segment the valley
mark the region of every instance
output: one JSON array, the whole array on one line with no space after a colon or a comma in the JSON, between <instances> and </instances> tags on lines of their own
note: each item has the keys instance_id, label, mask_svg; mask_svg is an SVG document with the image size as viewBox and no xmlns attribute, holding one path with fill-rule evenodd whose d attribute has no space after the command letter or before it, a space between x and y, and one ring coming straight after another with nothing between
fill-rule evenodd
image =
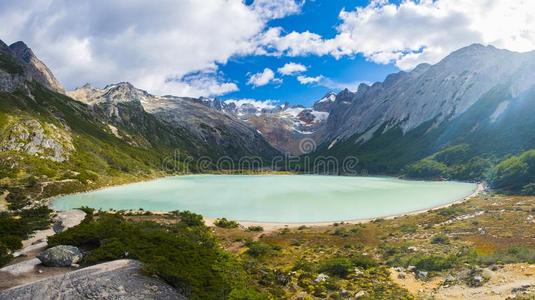
<instances>
[{"instance_id":1,"label":"valley","mask_svg":"<svg viewBox=\"0 0 535 300\"><path fill-rule=\"evenodd\" d=\"M80 270L99 273L117 280L116 286L127 285L123 280L132 274L170 298L211 299L407 299L504 298L529 299L533 297L534 229L535 159L533 131L534 52L521 53L475 44L455 51L435 65L421 64L412 70L391 74L382 82L360 85L356 91L329 92L309 107L280 103L153 95L125 81L100 87L85 85L67 92L48 68L22 41L7 45L0 40L0 265L24 271L22 275L1 271L1 286L0 299L9 299L32 292L14 286L41 278L54 294L63 291L61 276L68 276L68 282L89 282ZM289 226L242 223L215 214L206 222L198 212L184 209L157 213L137 208L96 211L86 206L73 211L80 224L67 228L46 202L52 197L170 176L187 174L306 175L308 168L289 159L313 160L332 156L337 165L354 156L364 174L397 176L404 179L453 180L487 184L488 190L466 201L416 214L358 222ZM326 182L317 182L306 188L321 202L349 187L344 184L320 198ZM73 259L61 267L42 264L43 251L60 251L60 260ZM333 171L346 169L326 165L321 175L355 175ZM246 156L259 163L242 169L233 167ZM279 193L284 183L276 182L263 187L264 191ZM241 190L245 203L249 194L259 193L261 189ZM65 246L73 246L82 254L65 253ZM313 147L304 149L302 141L309 141ZM154 201L165 197L156 191ZM288 203L298 198L290 193ZM228 164L222 169L222 157Z\"/></svg>"}]
</instances>

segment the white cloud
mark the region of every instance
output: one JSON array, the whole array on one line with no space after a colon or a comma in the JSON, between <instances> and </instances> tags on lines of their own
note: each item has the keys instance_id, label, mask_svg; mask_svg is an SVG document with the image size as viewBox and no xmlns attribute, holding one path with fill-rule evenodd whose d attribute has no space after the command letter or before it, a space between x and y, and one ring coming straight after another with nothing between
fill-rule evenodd
<instances>
[{"instance_id":1,"label":"white cloud","mask_svg":"<svg viewBox=\"0 0 535 300\"><path fill-rule=\"evenodd\" d=\"M301 64L290 62L291 63L287 63L282 67L278 68L278 72L281 74L286 75L293 75L307 71L307 67Z\"/></svg>"},{"instance_id":2,"label":"white cloud","mask_svg":"<svg viewBox=\"0 0 535 300\"><path fill-rule=\"evenodd\" d=\"M203 96L205 97L221 95L240 90L235 82L225 82L222 77L222 75L213 70L203 70L205 71L191 73L179 78L173 79L171 78L160 84L156 82L152 85L155 91L160 94L183 95L187 95L191 97L199 97Z\"/></svg>"},{"instance_id":3,"label":"white cloud","mask_svg":"<svg viewBox=\"0 0 535 300\"><path fill-rule=\"evenodd\" d=\"M271 109L275 108L278 104L279 101L275 100L266 100L246 99L230 99L223 102L228 103L233 103L237 106L235 107L240 107L245 104L254 106L255 107L261 110L262 109Z\"/></svg>"},{"instance_id":4,"label":"white cloud","mask_svg":"<svg viewBox=\"0 0 535 300\"><path fill-rule=\"evenodd\" d=\"M156 4L150 1L138 0L125 1L119 0L94 0L90 1L44 0L38 6L32 0L0 0L0 18L5 26L0 26L0 37L7 43L24 40L52 70L61 82L68 88L73 88L87 82L100 86L119 81L128 81L141 88L154 93L178 93L211 94L219 91L224 92L235 89L235 83L215 82L202 91L202 86L179 79L191 72L217 68L218 63L225 63L233 55L243 55L253 52L256 46L252 42L261 33L266 30L267 22L271 19L299 12L302 3L291 0L279 1L257 1L248 6L241 0L161 0ZM194 94L179 94L187 97Z\"/></svg>"},{"instance_id":5,"label":"white cloud","mask_svg":"<svg viewBox=\"0 0 535 300\"><path fill-rule=\"evenodd\" d=\"M297 1L293 0L255 0L252 5L253 9L262 17L268 19L277 19L282 18L289 15L295 14L300 12L302 7L304 3L304 0Z\"/></svg>"},{"instance_id":6,"label":"white cloud","mask_svg":"<svg viewBox=\"0 0 535 300\"><path fill-rule=\"evenodd\" d=\"M282 83L282 79L277 78L276 79L275 74L272 69L266 68L261 72L257 73L250 76L248 82L249 85L253 85L254 87L258 87L266 85L273 82L274 83Z\"/></svg>"},{"instance_id":7,"label":"white cloud","mask_svg":"<svg viewBox=\"0 0 535 300\"><path fill-rule=\"evenodd\" d=\"M297 79L300 83L304 85L309 84L317 83L323 80L324 77L322 76L311 77L305 76L298 76Z\"/></svg>"},{"instance_id":8,"label":"white cloud","mask_svg":"<svg viewBox=\"0 0 535 300\"><path fill-rule=\"evenodd\" d=\"M433 0L406 0L397 5L385 0L377 0L364 7L360 7L352 11L342 10L340 14L341 23L337 28L338 34L331 39L325 39L320 35L309 32L293 32L283 35L281 28L273 28L265 32L263 36L258 38L262 50L256 50L272 54L293 56L313 54L317 55L350 56L360 53L372 61L379 63L388 63L393 62L402 69L409 69L423 62L435 63L454 50L473 43L491 44L501 48L517 51L527 51L535 49L535 1L529 0Z\"/></svg>"}]
</instances>

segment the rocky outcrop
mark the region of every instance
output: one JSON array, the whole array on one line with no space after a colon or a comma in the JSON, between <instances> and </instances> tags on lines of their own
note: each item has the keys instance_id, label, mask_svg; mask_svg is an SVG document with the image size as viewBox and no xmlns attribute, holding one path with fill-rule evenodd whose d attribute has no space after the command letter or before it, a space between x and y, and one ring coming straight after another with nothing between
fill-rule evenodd
<instances>
[{"instance_id":1,"label":"rocky outcrop","mask_svg":"<svg viewBox=\"0 0 535 300\"><path fill-rule=\"evenodd\" d=\"M74 150L74 147L70 133L67 130L59 128L53 124L47 123L43 125L38 121L31 118L26 120L17 120L12 122L2 134L0 131L0 149L4 151L15 151L24 152L31 155L36 155L43 158L59 162L66 161Z\"/></svg>"},{"instance_id":2,"label":"rocky outcrop","mask_svg":"<svg viewBox=\"0 0 535 300\"><path fill-rule=\"evenodd\" d=\"M126 300L143 299L187 299L175 289L157 278L144 276L141 272L142 265L139 262L131 260L117 260L82 269L62 275L53 277L40 281L19 286L6 290L0 292L0 300L17 299L23 300L42 299L122 299Z\"/></svg>"},{"instance_id":3,"label":"rocky outcrop","mask_svg":"<svg viewBox=\"0 0 535 300\"><path fill-rule=\"evenodd\" d=\"M51 267L68 267L78 263L82 258L82 253L78 248L73 246L60 245L48 249L40 253L37 257L42 263L43 265Z\"/></svg>"},{"instance_id":4,"label":"rocky outcrop","mask_svg":"<svg viewBox=\"0 0 535 300\"><path fill-rule=\"evenodd\" d=\"M323 97L319 100L314 103L313 108L314 110L324 112L330 112L330 111L334 106L336 98L336 94L332 92L329 92Z\"/></svg>"},{"instance_id":5,"label":"rocky outcrop","mask_svg":"<svg viewBox=\"0 0 535 300\"><path fill-rule=\"evenodd\" d=\"M42 61L38 59L31 49L23 42L19 41L9 46L9 48L12 52L19 60L24 66L27 79L31 81L34 80L38 82L44 86L52 90L58 92L63 93L65 92L63 87L50 70Z\"/></svg>"}]
</instances>

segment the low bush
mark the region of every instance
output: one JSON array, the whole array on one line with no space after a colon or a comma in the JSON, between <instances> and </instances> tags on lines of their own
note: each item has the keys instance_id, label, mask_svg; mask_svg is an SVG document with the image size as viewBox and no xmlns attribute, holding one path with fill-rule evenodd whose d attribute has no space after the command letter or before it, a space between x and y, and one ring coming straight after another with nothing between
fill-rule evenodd
<instances>
[{"instance_id":1,"label":"low bush","mask_svg":"<svg viewBox=\"0 0 535 300\"><path fill-rule=\"evenodd\" d=\"M50 247L58 245L73 245L85 249L89 253L82 259L82 264L87 265L126 257L143 262L145 271L149 274L154 274L159 276L192 299L219 299L226 298L232 295L247 295L246 276L242 267L233 257L222 250L207 226L190 226L185 222L169 225L163 225L152 222L140 222L128 221L119 215L100 213L91 220L52 236L48 242Z\"/></svg>"},{"instance_id":2,"label":"low bush","mask_svg":"<svg viewBox=\"0 0 535 300\"><path fill-rule=\"evenodd\" d=\"M337 258L333 258L323 261L319 266L318 270L319 272L328 274L332 276L336 276L342 278L347 277L350 273L352 269L353 265L350 259L346 258L339 257Z\"/></svg>"},{"instance_id":3,"label":"low bush","mask_svg":"<svg viewBox=\"0 0 535 300\"><path fill-rule=\"evenodd\" d=\"M248 248L249 249L245 252L249 255L255 257L259 257L267 255L279 250L281 249L279 247L263 243L254 241L250 241L245 244Z\"/></svg>"},{"instance_id":4,"label":"low bush","mask_svg":"<svg viewBox=\"0 0 535 300\"><path fill-rule=\"evenodd\" d=\"M183 223L189 226L202 226L205 224L202 216L198 214L193 213L189 211L172 211L171 214L178 217L182 223Z\"/></svg>"},{"instance_id":5,"label":"low bush","mask_svg":"<svg viewBox=\"0 0 535 300\"><path fill-rule=\"evenodd\" d=\"M431 240L431 243L434 244L449 244L449 237L444 234L438 234L434 236L433 236Z\"/></svg>"},{"instance_id":6,"label":"low bush","mask_svg":"<svg viewBox=\"0 0 535 300\"><path fill-rule=\"evenodd\" d=\"M235 221L229 220L228 220L225 218L219 218L214 221L214 225L221 228L235 228L239 227L239 223Z\"/></svg>"},{"instance_id":7,"label":"low bush","mask_svg":"<svg viewBox=\"0 0 535 300\"><path fill-rule=\"evenodd\" d=\"M264 231L264 228L261 226L251 226L247 227L246 231L253 232L260 232Z\"/></svg>"},{"instance_id":8,"label":"low bush","mask_svg":"<svg viewBox=\"0 0 535 300\"><path fill-rule=\"evenodd\" d=\"M484 265L501 264L515 263L519 263L523 262L532 264L535 263L535 248L531 247L521 246L513 246L506 249L497 251L489 255L477 257L477 262Z\"/></svg>"},{"instance_id":9,"label":"low bush","mask_svg":"<svg viewBox=\"0 0 535 300\"><path fill-rule=\"evenodd\" d=\"M427 255L422 256L417 256L410 259L410 264L416 266L417 270L430 271L441 271L449 269L455 266L456 260L454 256L443 256Z\"/></svg>"}]
</instances>

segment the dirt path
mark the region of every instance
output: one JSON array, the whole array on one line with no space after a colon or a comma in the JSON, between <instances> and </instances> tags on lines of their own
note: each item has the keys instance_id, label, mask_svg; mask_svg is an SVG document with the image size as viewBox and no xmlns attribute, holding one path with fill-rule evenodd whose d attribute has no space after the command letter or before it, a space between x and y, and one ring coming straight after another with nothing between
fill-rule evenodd
<instances>
[{"instance_id":1,"label":"dirt path","mask_svg":"<svg viewBox=\"0 0 535 300\"><path fill-rule=\"evenodd\" d=\"M398 278L398 273L393 268L391 271L391 279L399 285L405 288L419 299L433 299L442 300L465 299L484 299L493 300L504 299L514 296L513 289L517 289L528 288L535 289L535 265L523 264L510 264L504 266L495 271L485 270L486 275L490 277L489 281L480 287L470 288L463 284L452 285L447 287L441 286L444 278L436 277L428 281L422 281L418 280L411 274L406 274L404 279Z\"/></svg>"}]
</instances>

